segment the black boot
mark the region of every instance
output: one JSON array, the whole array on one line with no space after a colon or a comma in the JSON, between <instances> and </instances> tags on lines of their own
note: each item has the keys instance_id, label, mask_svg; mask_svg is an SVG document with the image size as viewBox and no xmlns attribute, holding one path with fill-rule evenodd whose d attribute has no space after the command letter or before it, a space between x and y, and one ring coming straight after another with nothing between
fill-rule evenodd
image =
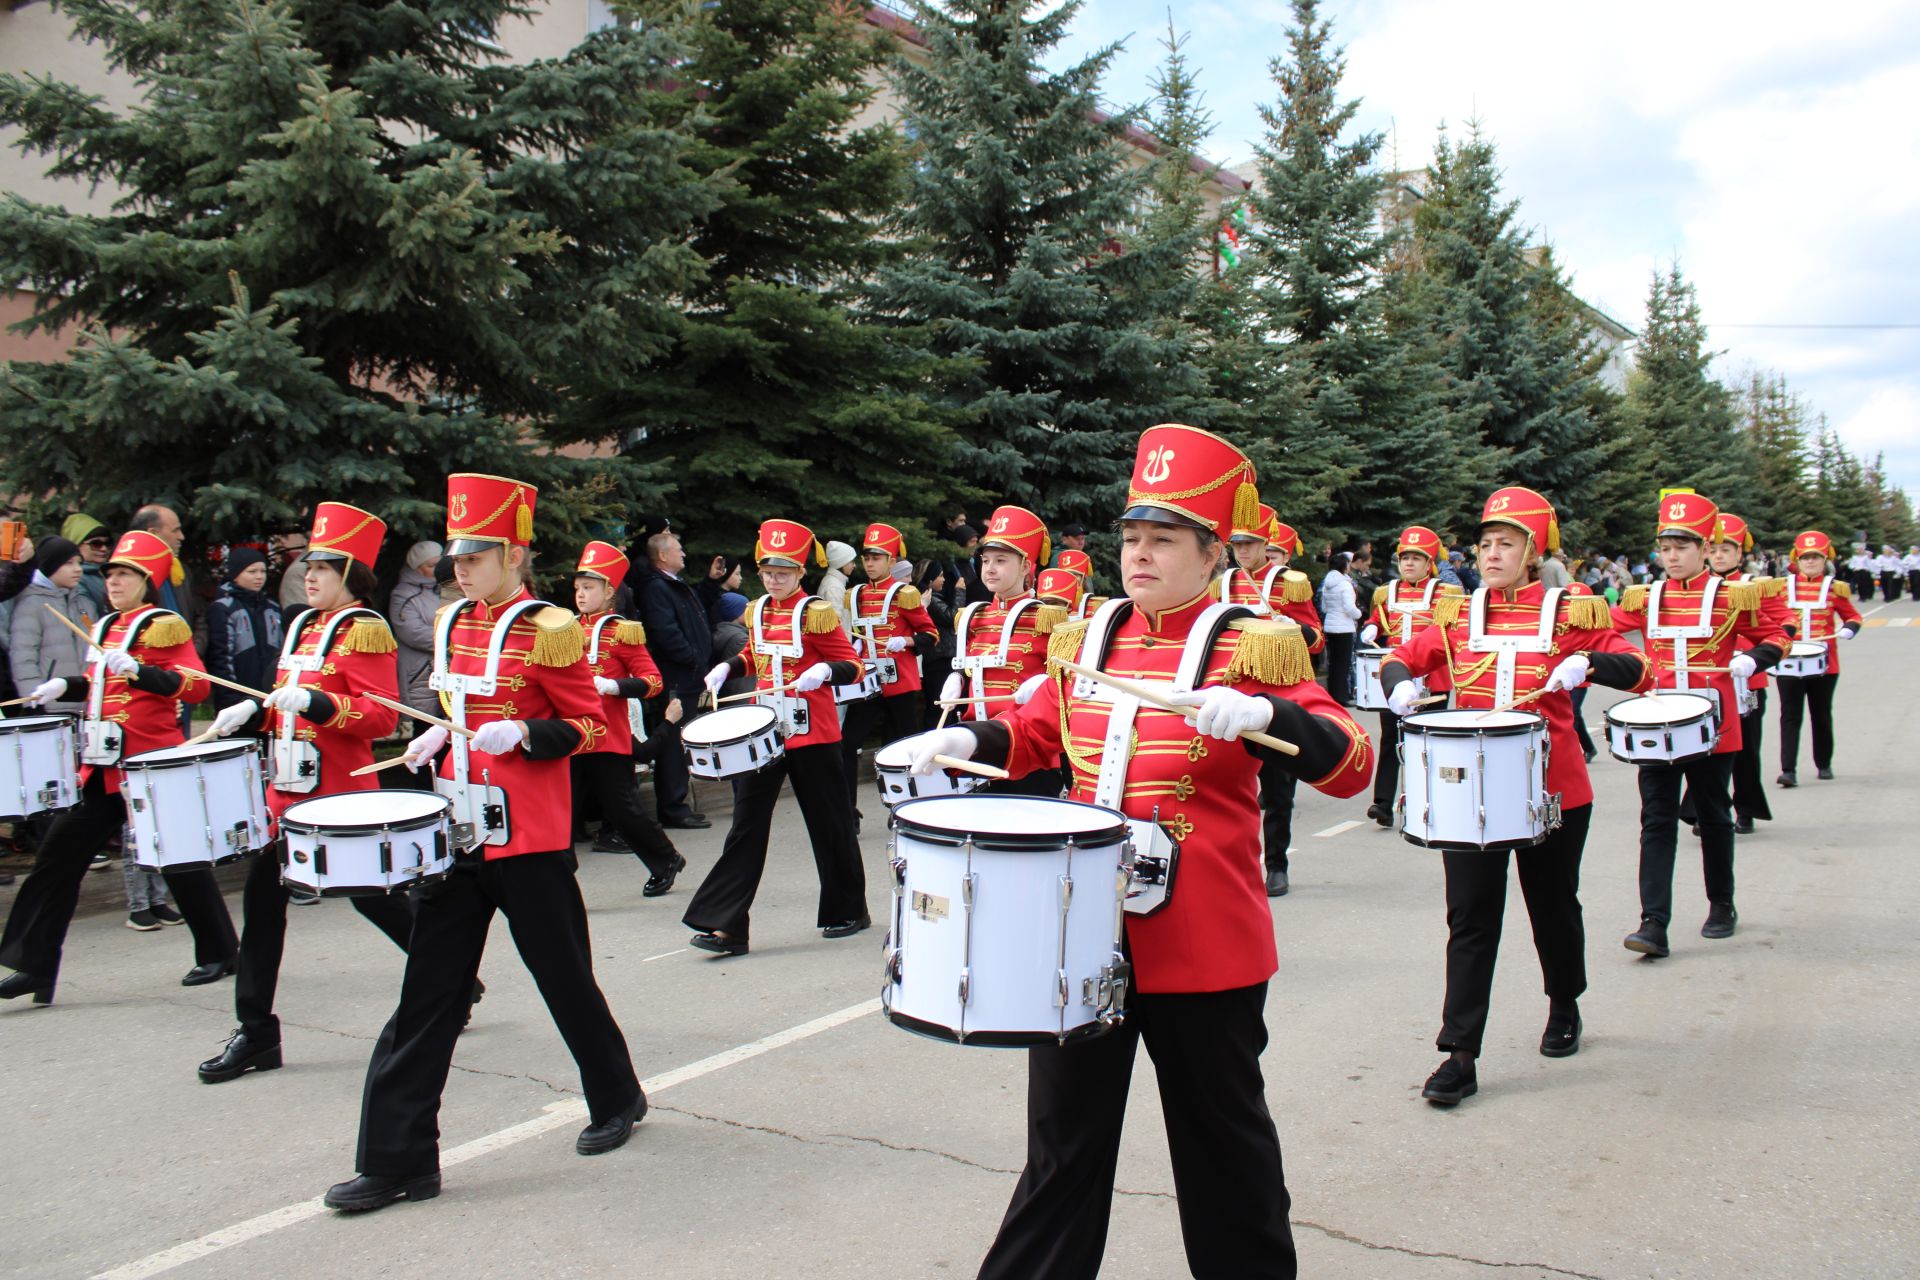
<instances>
[{"instance_id":1,"label":"black boot","mask_svg":"<svg viewBox=\"0 0 1920 1280\"><path fill-rule=\"evenodd\" d=\"M1368 808L1367 816L1382 827L1391 827L1394 822L1392 805L1377 801Z\"/></svg>"},{"instance_id":2,"label":"black boot","mask_svg":"<svg viewBox=\"0 0 1920 1280\"><path fill-rule=\"evenodd\" d=\"M1273 898L1287 895L1289 891L1289 885L1288 872L1284 869L1277 869L1269 868L1266 874L1266 893L1269 898Z\"/></svg>"},{"instance_id":3,"label":"black boot","mask_svg":"<svg viewBox=\"0 0 1920 1280\"><path fill-rule=\"evenodd\" d=\"M1700 932L1703 938L1720 939L1731 937L1735 931L1737 912L1731 902L1710 902L1710 910Z\"/></svg>"},{"instance_id":4,"label":"black boot","mask_svg":"<svg viewBox=\"0 0 1920 1280\"><path fill-rule=\"evenodd\" d=\"M199 1064L197 1070L200 1081L210 1084L233 1080L250 1070L265 1071L279 1068L283 1065L281 1045L277 1042L269 1044L252 1040L241 1027L233 1032L221 1053Z\"/></svg>"},{"instance_id":5,"label":"black boot","mask_svg":"<svg viewBox=\"0 0 1920 1280\"><path fill-rule=\"evenodd\" d=\"M441 1192L441 1174L437 1172L411 1177L375 1175L360 1175L349 1181L333 1185L322 1199L327 1208L351 1212L374 1210L401 1199L420 1201L436 1198Z\"/></svg>"},{"instance_id":6,"label":"black boot","mask_svg":"<svg viewBox=\"0 0 1920 1280\"><path fill-rule=\"evenodd\" d=\"M1656 958L1664 958L1670 954L1665 924L1650 917L1644 917L1638 930L1623 939L1623 946L1628 950Z\"/></svg>"},{"instance_id":7,"label":"black boot","mask_svg":"<svg viewBox=\"0 0 1920 1280\"><path fill-rule=\"evenodd\" d=\"M1437 1106L1451 1107L1477 1092L1477 1079L1474 1058L1457 1056L1451 1056L1429 1076L1422 1090L1422 1097Z\"/></svg>"},{"instance_id":8,"label":"black boot","mask_svg":"<svg viewBox=\"0 0 1920 1280\"><path fill-rule=\"evenodd\" d=\"M634 1104L625 1111L582 1130L576 1140L576 1152L582 1155L597 1155L612 1151L627 1143L634 1127L647 1111L648 1106L644 1091Z\"/></svg>"},{"instance_id":9,"label":"black boot","mask_svg":"<svg viewBox=\"0 0 1920 1280\"><path fill-rule=\"evenodd\" d=\"M1549 1017L1540 1044L1540 1054L1555 1058L1571 1056L1578 1051L1583 1027L1576 1001L1556 1001L1551 1003Z\"/></svg>"},{"instance_id":10,"label":"black boot","mask_svg":"<svg viewBox=\"0 0 1920 1280\"><path fill-rule=\"evenodd\" d=\"M52 1003L55 983L53 979L41 979L23 972L14 972L0 982L0 999L13 999L23 995L31 995L33 1005L46 1006Z\"/></svg>"},{"instance_id":11,"label":"black boot","mask_svg":"<svg viewBox=\"0 0 1920 1280\"><path fill-rule=\"evenodd\" d=\"M1776 780L1777 786L1783 788L1792 788L1797 786L1795 771L1790 770L1783 770Z\"/></svg>"}]
</instances>

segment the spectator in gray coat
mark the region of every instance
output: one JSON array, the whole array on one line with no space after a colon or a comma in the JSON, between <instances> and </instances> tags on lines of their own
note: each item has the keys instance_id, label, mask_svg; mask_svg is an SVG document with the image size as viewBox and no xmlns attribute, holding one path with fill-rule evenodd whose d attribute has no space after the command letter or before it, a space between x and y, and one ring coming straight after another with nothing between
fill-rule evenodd
<instances>
[{"instance_id":1,"label":"spectator in gray coat","mask_svg":"<svg viewBox=\"0 0 1920 1280\"><path fill-rule=\"evenodd\" d=\"M86 631L101 617L82 587L83 563L79 546L62 536L45 540L38 549L35 571L29 584L13 602L8 642L11 673L16 689L30 691L51 678L65 678L75 688L84 674L85 645L73 633L48 616L48 605ZM79 715L85 710L82 701L48 703L44 709L50 713Z\"/></svg>"},{"instance_id":2,"label":"spectator in gray coat","mask_svg":"<svg viewBox=\"0 0 1920 1280\"><path fill-rule=\"evenodd\" d=\"M743 616L748 602L746 596L738 592L728 591L720 595L715 607L718 618L714 626L710 661L715 664L727 661L745 649L750 638ZM726 681L722 686L721 695L726 696L751 691L756 685L755 677L743 675Z\"/></svg>"},{"instance_id":3,"label":"spectator in gray coat","mask_svg":"<svg viewBox=\"0 0 1920 1280\"><path fill-rule=\"evenodd\" d=\"M437 715L441 712L436 694L428 687L434 622L441 603L435 579L435 568L444 553L440 543L423 541L415 543L407 553L405 565L391 595L387 616L398 643L397 679L401 699L418 710Z\"/></svg>"}]
</instances>

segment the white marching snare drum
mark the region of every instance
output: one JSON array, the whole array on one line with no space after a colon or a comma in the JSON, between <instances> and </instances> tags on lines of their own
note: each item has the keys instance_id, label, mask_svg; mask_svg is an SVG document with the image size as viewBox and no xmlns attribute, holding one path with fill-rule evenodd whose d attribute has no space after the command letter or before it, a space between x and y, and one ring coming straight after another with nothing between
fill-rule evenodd
<instances>
[{"instance_id":1,"label":"white marching snare drum","mask_svg":"<svg viewBox=\"0 0 1920 1280\"><path fill-rule=\"evenodd\" d=\"M1742 717L1752 714L1758 709L1760 689L1752 687L1750 680L1741 680L1736 683L1736 701L1738 714Z\"/></svg>"},{"instance_id":2,"label":"white marching snare drum","mask_svg":"<svg viewBox=\"0 0 1920 1280\"><path fill-rule=\"evenodd\" d=\"M280 828L283 839L281 881L327 896L375 896L444 878L454 865L448 838L453 806L447 797L423 791L373 789L320 796L295 803L281 813Z\"/></svg>"},{"instance_id":3,"label":"white marching snare drum","mask_svg":"<svg viewBox=\"0 0 1920 1280\"><path fill-rule=\"evenodd\" d=\"M694 776L721 779L757 772L784 754L784 743L778 728L778 718L772 707L757 704L720 708L688 722L680 733L689 759L689 770Z\"/></svg>"},{"instance_id":4,"label":"white marching snare drum","mask_svg":"<svg viewBox=\"0 0 1920 1280\"><path fill-rule=\"evenodd\" d=\"M884 1014L894 1024L927 1036L969 1045L1008 1046L1063 1043L1104 1033L1122 1021L1129 968L1122 952L1123 906L1132 843L1126 818L1113 810L1059 799L970 795L907 801L892 810L893 917L885 954Z\"/></svg>"},{"instance_id":5,"label":"white marching snare drum","mask_svg":"<svg viewBox=\"0 0 1920 1280\"><path fill-rule=\"evenodd\" d=\"M1712 753L1719 735L1718 699L1703 694L1675 691L1624 699L1607 709L1605 716L1609 752L1617 759L1634 764L1668 764Z\"/></svg>"},{"instance_id":6,"label":"white marching snare drum","mask_svg":"<svg viewBox=\"0 0 1920 1280\"><path fill-rule=\"evenodd\" d=\"M1378 647L1360 647L1355 654L1355 678L1354 707L1365 710L1383 710L1388 708L1387 691L1383 688L1381 680L1381 667L1392 650Z\"/></svg>"},{"instance_id":7,"label":"white marching snare drum","mask_svg":"<svg viewBox=\"0 0 1920 1280\"><path fill-rule=\"evenodd\" d=\"M193 870L233 861L269 843L269 822L261 757L255 740L240 742L211 742L154 750L130 757L124 763L123 793L134 838L136 865L157 870Z\"/></svg>"},{"instance_id":8,"label":"white marching snare drum","mask_svg":"<svg viewBox=\"0 0 1920 1280\"><path fill-rule=\"evenodd\" d=\"M1504 850L1536 845L1560 824L1559 795L1548 795L1545 782L1550 745L1545 720L1537 714L1515 711L1448 710L1419 713L1401 720L1403 837L1412 843L1430 848Z\"/></svg>"},{"instance_id":9,"label":"white marching snare drum","mask_svg":"<svg viewBox=\"0 0 1920 1280\"><path fill-rule=\"evenodd\" d=\"M913 735L882 747L874 756L876 783L883 803L890 808L906 800L967 794L985 780L976 775L938 768L929 774L918 776L909 772L911 747L922 735Z\"/></svg>"},{"instance_id":10,"label":"white marching snare drum","mask_svg":"<svg viewBox=\"0 0 1920 1280\"><path fill-rule=\"evenodd\" d=\"M1822 641L1796 641L1791 644L1789 652L1772 668L1772 674L1777 678L1803 678L1825 676L1828 670L1828 645Z\"/></svg>"},{"instance_id":11,"label":"white marching snare drum","mask_svg":"<svg viewBox=\"0 0 1920 1280\"><path fill-rule=\"evenodd\" d=\"M862 666L861 679L847 684L830 686L835 704L844 704L862 701L880 695L882 686L881 670L878 664L869 658Z\"/></svg>"},{"instance_id":12,"label":"white marching snare drum","mask_svg":"<svg viewBox=\"0 0 1920 1280\"><path fill-rule=\"evenodd\" d=\"M78 801L79 791L74 720L69 716L41 715L0 720L0 817L23 818L46 811L70 807Z\"/></svg>"}]
</instances>

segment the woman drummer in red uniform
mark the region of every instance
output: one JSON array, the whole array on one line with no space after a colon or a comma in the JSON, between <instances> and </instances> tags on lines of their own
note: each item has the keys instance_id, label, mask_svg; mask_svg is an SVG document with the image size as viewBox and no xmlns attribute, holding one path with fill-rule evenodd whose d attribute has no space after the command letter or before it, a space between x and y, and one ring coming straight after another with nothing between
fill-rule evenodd
<instances>
[{"instance_id":1,"label":"woman drummer in red uniform","mask_svg":"<svg viewBox=\"0 0 1920 1280\"><path fill-rule=\"evenodd\" d=\"M1441 583L1435 575L1441 539L1433 529L1413 525L1402 532L1396 551L1398 579L1378 587L1374 594L1371 613L1359 636L1361 644L1391 646L1408 643L1420 631L1433 623L1435 606L1444 597L1461 595L1460 587ZM1399 716L1389 709L1381 709L1372 802L1367 815L1383 827L1391 827L1399 780ZM1439 670L1424 680L1430 695L1447 693L1452 687L1447 672Z\"/></svg>"},{"instance_id":2,"label":"woman drummer in red uniform","mask_svg":"<svg viewBox=\"0 0 1920 1280\"><path fill-rule=\"evenodd\" d=\"M1796 537L1794 547L1796 572L1788 579L1783 602L1794 641L1825 643L1827 662L1825 675L1802 677L1778 676L1780 695L1781 771L1776 784L1786 789L1797 785L1797 767L1802 721L1810 708L1812 724L1812 753L1818 779L1831 780L1834 737L1832 710L1840 666L1838 640L1854 638L1863 623L1848 585L1831 572L1832 544L1825 533L1809 529Z\"/></svg>"},{"instance_id":3,"label":"woman drummer in red uniform","mask_svg":"<svg viewBox=\"0 0 1920 1280\"><path fill-rule=\"evenodd\" d=\"M1540 557L1559 549L1557 514L1546 498L1529 489L1510 486L1491 495L1482 512L1478 556L1483 585L1469 597L1451 596L1436 601L1434 623L1392 650L1380 673L1394 715L1407 717L1423 695L1414 678L1444 674L1452 681L1457 709L1490 710L1532 695L1526 707L1546 720L1550 752L1544 787L1558 798L1562 822L1541 842L1514 855L1550 1003L1540 1050L1546 1057L1566 1057L1578 1051L1582 1027L1576 1000L1586 989L1585 934L1578 892L1580 861L1591 818L1593 791L1574 729L1570 691L1589 681L1636 692L1651 682L1645 657L1614 632L1605 599L1546 590L1537 580ZM1449 935L1442 1023L1436 1046L1450 1056L1428 1077L1421 1095L1434 1104L1451 1106L1477 1091L1476 1059L1481 1052L1506 901L1508 853L1475 849L1442 851Z\"/></svg>"},{"instance_id":4,"label":"woman drummer in red uniform","mask_svg":"<svg viewBox=\"0 0 1920 1280\"><path fill-rule=\"evenodd\" d=\"M94 627L94 657L85 679L50 679L28 693L30 706L55 701L87 701L79 803L56 818L25 881L20 886L0 940L0 963L17 971L0 982L0 999L30 994L36 1006L52 1003L66 934L77 905L80 886L93 857L126 823L120 762L134 755L181 745L180 705L203 702L211 689L185 620L157 604L157 583L168 581L175 561L169 545L149 532L133 531L123 535L104 569L110 612ZM231 972L238 940L211 869L165 871L166 880L195 940L196 964L181 981L184 986L207 984Z\"/></svg>"},{"instance_id":5,"label":"woman drummer in red uniform","mask_svg":"<svg viewBox=\"0 0 1920 1280\"><path fill-rule=\"evenodd\" d=\"M1262 1009L1278 960L1261 871L1256 790L1261 760L1276 757L1316 788L1339 797L1358 793L1371 775L1371 746L1365 732L1316 685L1299 627L1214 601L1211 591L1236 514L1249 518L1255 501L1253 466L1233 444L1191 427L1164 424L1142 436L1121 528L1120 577L1129 598L1086 624L1056 629L1050 647L1057 656L1159 685L1189 711L1182 715L1057 674L1025 705L990 720L923 735L914 749L915 770L930 773L936 752L1002 763L1016 776L1046 767L1064 751L1071 767L1070 797L1159 823L1181 846L1179 879L1163 910L1125 919L1133 985L1120 1028L1076 1043L1029 1049L1027 1165L980 1274L990 1280L1093 1276L1100 1269L1134 1057L1143 1039L1155 1062L1189 1266L1197 1276L1292 1277L1296 1269L1278 1136L1265 1102L1259 1057L1268 1039ZM1248 731L1266 731L1299 747L1292 757L1239 740ZM1131 717L1130 753L1104 752L1116 716Z\"/></svg>"}]
</instances>

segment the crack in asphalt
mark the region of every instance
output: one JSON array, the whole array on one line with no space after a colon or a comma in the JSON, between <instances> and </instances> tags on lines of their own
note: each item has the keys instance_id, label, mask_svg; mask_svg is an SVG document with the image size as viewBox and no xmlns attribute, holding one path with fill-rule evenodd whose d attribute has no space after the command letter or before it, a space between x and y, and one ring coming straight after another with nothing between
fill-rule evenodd
<instances>
[{"instance_id":1,"label":"crack in asphalt","mask_svg":"<svg viewBox=\"0 0 1920 1280\"><path fill-rule=\"evenodd\" d=\"M1528 1262L1493 1260L1442 1250L1422 1250L1408 1246L1371 1241L1334 1227L1304 1219L1292 1218L1294 1227L1311 1229L1331 1239L1366 1249L1426 1259L1451 1260L1494 1269L1534 1270L1577 1280L1605 1280L1600 1276L1539 1262Z\"/></svg>"}]
</instances>

